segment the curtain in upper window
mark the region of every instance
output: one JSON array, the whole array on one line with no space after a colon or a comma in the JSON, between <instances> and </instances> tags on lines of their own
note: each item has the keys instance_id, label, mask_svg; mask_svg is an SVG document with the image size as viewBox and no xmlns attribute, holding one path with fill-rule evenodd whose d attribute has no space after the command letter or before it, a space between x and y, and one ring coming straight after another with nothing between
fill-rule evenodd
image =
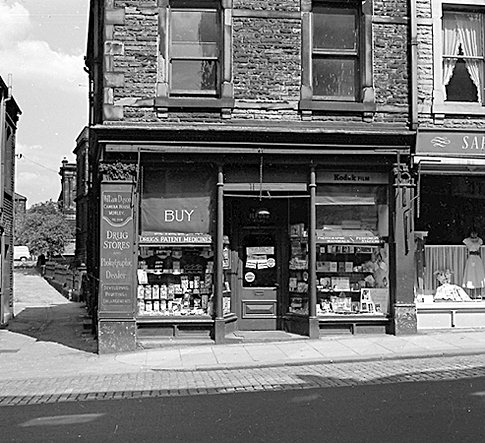
<instances>
[{"instance_id":1,"label":"curtain in upper window","mask_svg":"<svg viewBox=\"0 0 485 443\"><path fill-rule=\"evenodd\" d=\"M482 104L483 86L483 64L484 60L483 47L483 28L482 15L477 13L443 12L443 90L445 98L451 101L477 101ZM460 63L464 64L466 71L459 69Z\"/></svg>"}]
</instances>

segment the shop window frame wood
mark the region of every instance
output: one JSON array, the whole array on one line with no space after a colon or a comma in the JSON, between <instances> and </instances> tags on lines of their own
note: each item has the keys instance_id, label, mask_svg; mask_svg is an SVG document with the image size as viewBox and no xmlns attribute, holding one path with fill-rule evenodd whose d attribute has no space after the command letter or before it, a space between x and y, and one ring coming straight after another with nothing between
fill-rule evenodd
<instances>
[{"instance_id":1,"label":"shop window frame wood","mask_svg":"<svg viewBox=\"0 0 485 443\"><path fill-rule=\"evenodd\" d=\"M372 1L360 3L356 1L360 16L359 33L360 47L358 48L359 54L359 77L357 83L361 84L355 101L333 100L322 99L314 95L313 91L312 80L313 75L312 70L313 53L312 32L312 14L313 4L322 3L317 1L302 0L301 4L302 10L302 77L301 94L299 106L301 110L317 111L356 112L374 112L376 108L375 97L373 85L372 52L372 14L373 8ZM338 0L325 2L325 5L348 3Z\"/></svg>"}]
</instances>

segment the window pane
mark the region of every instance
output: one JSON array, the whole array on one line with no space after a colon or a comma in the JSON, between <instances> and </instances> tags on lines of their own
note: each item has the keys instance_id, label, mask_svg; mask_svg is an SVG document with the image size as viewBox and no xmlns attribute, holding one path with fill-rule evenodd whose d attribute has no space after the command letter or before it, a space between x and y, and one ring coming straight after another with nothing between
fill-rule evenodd
<instances>
[{"instance_id":1,"label":"window pane","mask_svg":"<svg viewBox=\"0 0 485 443\"><path fill-rule=\"evenodd\" d=\"M171 67L171 87L172 91L216 91L217 74L216 61L197 60L172 60Z\"/></svg>"},{"instance_id":2,"label":"window pane","mask_svg":"<svg viewBox=\"0 0 485 443\"><path fill-rule=\"evenodd\" d=\"M313 59L313 95L322 97L340 99L350 99L354 100L356 95L356 76L358 72L357 64L355 60L335 59Z\"/></svg>"},{"instance_id":3,"label":"window pane","mask_svg":"<svg viewBox=\"0 0 485 443\"><path fill-rule=\"evenodd\" d=\"M478 101L477 89L470 76L466 66L466 62L462 59L457 59L452 76L446 88L446 99L449 101L476 102ZM480 71L483 69L480 63Z\"/></svg>"},{"instance_id":4,"label":"window pane","mask_svg":"<svg viewBox=\"0 0 485 443\"><path fill-rule=\"evenodd\" d=\"M313 26L313 47L316 49L339 50L356 50L358 33L357 32L356 11L349 9L343 9L316 7L313 15L314 19Z\"/></svg>"},{"instance_id":5,"label":"window pane","mask_svg":"<svg viewBox=\"0 0 485 443\"><path fill-rule=\"evenodd\" d=\"M215 43L201 43L173 42L171 56L175 58L195 58L199 59L204 58L218 58L218 45Z\"/></svg>"},{"instance_id":6,"label":"window pane","mask_svg":"<svg viewBox=\"0 0 485 443\"><path fill-rule=\"evenodd\" d=\"M171 16L171 34L173 42L217 42L219 37L218 14L216 11L211 12L207 11L172 11Z\"/></svg>"}]
</instances>

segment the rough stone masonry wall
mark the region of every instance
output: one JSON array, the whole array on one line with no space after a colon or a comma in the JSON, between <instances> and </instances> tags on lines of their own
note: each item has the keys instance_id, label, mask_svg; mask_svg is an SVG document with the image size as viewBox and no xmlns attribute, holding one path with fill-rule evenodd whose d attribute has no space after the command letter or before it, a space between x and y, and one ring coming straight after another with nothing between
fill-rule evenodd
<instances>
[{"instance_id":1,"label":"rough stone masonry wall","mask_svg":"<svg viewBox=\"0 0 485 443\"><path fill-rule=\"evenodd\" d=\"M287 15L300 12L300 0L271 1L263 2L252 0L233 0L233 30L232 67L235 107L231 112L232 118L293 120L301 118L298 109L298 102L300 98L301 66L302 21L297 17ZM105 45L112 58L110 87L105 89L105 101L113 106L114 116L119 115L125 121L138 122L216 120L221 120L220 111L195 112L170 111L162 118L157 117L157 111L150 101L156 97L158 41L158 17L157 0L111 0L114 10L124 12L123 21L112 25L112 39ZM373 79L377 111L373 117L374 122L405 124L408 118L408 92L409 88L407 46L408 32L406 0L375 0L373 15L379 19L373 23ZM318 116L315 112L314 120L363 121L358 115L348 116L327 114ZM117 109L123 113L116 114Z\"/></svg>"},{"instance_id":2,"label":"rough stone masonry wall","mask_svg":"<svg viewBox=\"0 0 485 443\"><path fill-rule=\"evenodd\" d=\"M113 56L113 72L122 74L122 79L113 86L113 106L123 106L123 117L125 121L157 122L155 109L151 107L132 106L137 100L152 100L156 94L157 66L158 38L158 13L156 0L143 0L141 1L114 1L114 7L124 10L124 24L113 25L113 40L119 43L118 49Z\"/></svg>"},{"instance_id":3,"label":"rough stone masonry wall","mask_svg":"<svg viewBox=\"0 0 485 443\"><path fill-rule=\"evenodd\" d=\"M378 111L375 116L374 121L382 123L406 124L409 118L409 64L408 49L409 27L406 19L408 12L407 0L380 0L374 2L374 17L381 19L373 21L373 77L376 103Z\"/></svg>"},{"instance_id":4,"label":"rough stone masonry wall","mask_svg":"<svg viewBox=\"0 0 485 443\"><path fill-rule=\"evenodd\" d=\"M241 108L236 112L240 117L257 118L258 114L249 108L244 110L243 103L268 103L293 104L295 109L300 95L301 73L301 20L254 18L235 18L233 22L233 73L234 95L235 100L241 102ZM269 112L271 116L271 110L259 110L259 117ZM276 114L291 113L288 108L285 112L281 109ZM292 112L296 116L296 109Z\"/></svg>"},{"instance_id":5,"label":"rough stone masonry wall","mask_svg":"<svg viewBox=\"0 0 485 443\"><path fill-rule=\"evenodd\" d=\"M256 0L234 0L233 5L234 11L253 12L253 17L233 17L233 56L232 54L234 95L236 106L232 113L234 118L253 119L289 120L299 119L297 105L300 95L301 73L301 20L273 16L269 18L256 16L259 11L300 12L300 0L271 0L263 2ZM249 105L257 103L262 104L258 110Z\"/></svg>"}]
</instances>

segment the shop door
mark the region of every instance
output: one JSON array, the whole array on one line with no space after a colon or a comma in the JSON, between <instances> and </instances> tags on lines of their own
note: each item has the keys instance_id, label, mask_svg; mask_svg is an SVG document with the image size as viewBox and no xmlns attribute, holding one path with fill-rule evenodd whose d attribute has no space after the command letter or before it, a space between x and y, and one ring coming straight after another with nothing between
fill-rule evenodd
<instances>
[{"instance_id":1,"label":"shop door","mask_svg":"<svg viewBox=\"0 0 485 443\"><path fill-rule=\"evenodd\" d=\"M279 286L281 263L281 249L278 241L281 237L278 230L260 227L242 229L240 240L238 277L239 285L239 305L240 309L239 324L239 330L274 330L279 328L280 306L280 296Z\"/></svg>"}]
</instances>

